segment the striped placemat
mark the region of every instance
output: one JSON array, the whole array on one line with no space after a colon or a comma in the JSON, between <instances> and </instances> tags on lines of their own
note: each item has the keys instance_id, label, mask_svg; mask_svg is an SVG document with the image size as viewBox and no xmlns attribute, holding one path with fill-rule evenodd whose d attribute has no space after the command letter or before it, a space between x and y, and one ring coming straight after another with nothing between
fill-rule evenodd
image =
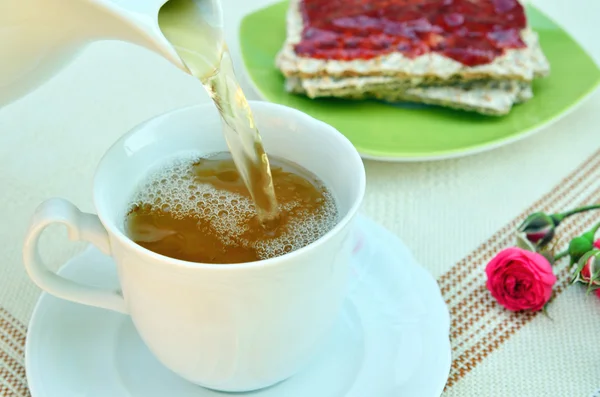
<instances>
[{"instance_id":1,"label":"striped placemat","mask_svg":"<svg viewBox=\"0 0 600 397\"><path fill-rule=\"evenodd\" d=\"M31 396L27 387L24 358L25 343L26 337L26 328L24 324L19 321L4 309L0 307L0 396L5 397L20 397Z\"/></svg>"},{"instance_id":2,"label":"striped placemat","mask_svg":"<svg viewBox=\"0 0 600 397\"><path fill-rule=\"evenodd\" d=\"M493 360L498 351L511 344L511 339L529 324L550 319L540 313L510 313L497 304L486 290L484 268L488 261L500 250L514 243L513 231L526 215L534 211L557 212L580 205L600 202L600 149L573 172L562 180L555 188L502 228L439 278L438 282L451 314L451 334L453 361L450 374L444 394L448 396L469 395L528 395L515 392L505 374L487 371L478 371L478 367L488 360ZM0 307L0 396L23 397L29 396L25 374L24 357L26 326L5 310ZM564 369L573 368L572 373L581 373L579 378L573 378L571 373L564 375L566 381L572 382L573 386L587 382L581 390L589 389L587 396L594 394L600 386L600 377L589 379L589 375L578 369L576 360L581 358L576 355L557 354L556 359ZM561 240L561 245L565 246L569 238L583 232L599 219L598 214L587 213L580 216L567 219L560 227L558 236ZM567 289L569 276L568 260L564 259L555 266L559 281L554 291L557 297ZM554 311L553 302L548 312L551 316L577 324L577 316L586 315L579 309L565 310L561 308ZM498 389L491 394L478 388L482 377L497 377ZM549 349L552 343L563 343L560 341L549 342ZM535 376L534 369L528 376Z\"/></svg>"},{"instance_id":3,"label":"striped placemat","mask_svg":"<svg viewBox=\"0 0 600 397\"><path fill-rule=\"evenodd\" d=\"M536 320L547 321L543 313L516 313L507 311L497 304L486 289L485 266L497 252L504 248L515 244L514 231L529 213L540 211L554 213L580 206L600 202L600 151L597 151L549 192L502 228L438 279L439 284L451 315L451 335L453 362L445 393L449 395L465 395L464 391L471 390L469 375L479 365L510 341L511 337L528 324ZM566 249L569 239L587 230L600 219L598 212L589 212L565 220L558 230L559 249ZM569 284L570 275L568 258L564 258L554 265L558 281L554 288L555 298L565 291ZM570 310L555 311L550 303L549 315L565 321L572 321L574 328L578 323L578 317L586 316L585 309L574 307ZM576 372L578 355L555 358L565 370L571 367ZM589 379L590 374L596 374L597 370L590 373L580 372L584 383L600 387L600 377ZM508 387L504 389L500 386L495 395L531 396ZM505 374L492 374L485 372L485 376L496 376L499 384L511 384L509 367ZM575 386L579 379L570 378L564 371L554 375ZM532 368L529 376L535 377L536 372L543 372L543 362L538 369ZM547 344L548 349L555 349L555 345L564 342L551 340ZM455 386L465 380L464 390L454 391ZM591 395L594 389L590 388L586 395ZM540 333L539 338L544 339L544 335ZM591 312L588 316L599 314Z\"/></svg>"}]
</instances>

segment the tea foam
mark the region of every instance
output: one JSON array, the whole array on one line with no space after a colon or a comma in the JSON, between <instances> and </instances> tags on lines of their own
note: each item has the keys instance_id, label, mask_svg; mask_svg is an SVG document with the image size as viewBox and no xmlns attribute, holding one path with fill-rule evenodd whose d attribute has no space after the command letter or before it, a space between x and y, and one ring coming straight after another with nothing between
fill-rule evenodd
<instances>
[{"instance_id":1,"label":"tea foam","mask_svg":"<svg viewBox=\"0 0 600 397\"><path fill-rule=\"evenodd\" d=\"M334 198L324 186L318 186L322 191L323 202L316 212L301 209L304 203L300 200L282 202L279 207L280 213L289 215L282 234L255 241L248 240L249 222L257 216L254 204L250 196L217 188L209 183L198 183L193 164L198 158L183 157L171 161L149 174L139 187L131 202L129 213L136 208L151 211L157 210L178 220L192 217L198 220L198 225L209 225L225 246L239 246L255 249L259 260L278 256L301 248L313 242L333 228L337 221L338 213Z\"/></svg>"}]
</instances>

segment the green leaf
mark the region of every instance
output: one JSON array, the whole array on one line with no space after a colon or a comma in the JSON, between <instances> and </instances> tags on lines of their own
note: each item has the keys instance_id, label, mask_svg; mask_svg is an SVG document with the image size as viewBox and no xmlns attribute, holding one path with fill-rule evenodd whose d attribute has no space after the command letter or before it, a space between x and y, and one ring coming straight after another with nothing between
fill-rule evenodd
<instances>
[{"instance_id":1,"label":"green leaf","mask_svg":"<svg viewBox=\"0 0 600 397\"><path fill-rule=\"evenodd\" d=\"M516 236L516 245L517 247L527 251L536 252L536 248L534 244L532 243L527 239L525 234L517 231Z\"/></svg>"}]
</instances>

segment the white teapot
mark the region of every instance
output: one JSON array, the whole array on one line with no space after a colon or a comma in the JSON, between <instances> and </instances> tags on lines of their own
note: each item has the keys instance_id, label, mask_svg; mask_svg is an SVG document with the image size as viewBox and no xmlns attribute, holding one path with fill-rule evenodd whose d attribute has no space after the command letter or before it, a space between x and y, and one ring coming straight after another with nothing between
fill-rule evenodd
<instances>
[{"instance_id":1,"label":"white teapot","mask_svg":"<svg viewBox=\"0 0 600 397\"><path fill-rule=\"evenodd\" d=\"M158 19L159 10L168 0L0 0L0 107L26 94L45 82L70 61L82 47L95 40L118 40L127 41L147 48L161 55L183 71L189 71L159 28ZM199 12L220 29L222 21L220 4L218 0L188 0L194 2Z\"/></svg>"}]
</instances>

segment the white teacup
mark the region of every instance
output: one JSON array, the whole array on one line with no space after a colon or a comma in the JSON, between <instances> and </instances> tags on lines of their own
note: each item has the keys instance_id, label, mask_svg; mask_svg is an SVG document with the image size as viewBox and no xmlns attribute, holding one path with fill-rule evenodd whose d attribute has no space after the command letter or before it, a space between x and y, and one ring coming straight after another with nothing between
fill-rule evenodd
<instances>
[{"instance_id":1,"label":"white teacup","mask_svg":"<svg viewBox=\"0 0 600 397\"><path fill-rule=\"evenodd\" d=\"M165 114L142 124L121 138L102 158L95 176L93 195L98 216L81 212L71 203L62 199L52 199L41 204L34 216L24 244L24 262L29 276L39 287L60 298L129 314L144 342L164 365L191 382L210 388L225 391L247 391L270 386L296 373L319 346L333 322L343 299L352 244L350 232L365 191L365 174L361 159L352 144L334 128L294 109L263 102L252 102L251 106L267 152L299 164L315 174L330 188L336 199L340 215L339 223L320 239L303 248L276 258L243 264L220 265L193 263L162 256L137 245L124 234L123 227L128 203L139 182L150 169L171 157L192 151L206 154L227 150L218 114L212 105L190 107ZM67 227L70 239L89 241L116 261L121 289L112 291L81 285L63 278L48 270L38 254L38 239L44 228L53 223L62 223Z\"/></svg>"}]
</instances>

